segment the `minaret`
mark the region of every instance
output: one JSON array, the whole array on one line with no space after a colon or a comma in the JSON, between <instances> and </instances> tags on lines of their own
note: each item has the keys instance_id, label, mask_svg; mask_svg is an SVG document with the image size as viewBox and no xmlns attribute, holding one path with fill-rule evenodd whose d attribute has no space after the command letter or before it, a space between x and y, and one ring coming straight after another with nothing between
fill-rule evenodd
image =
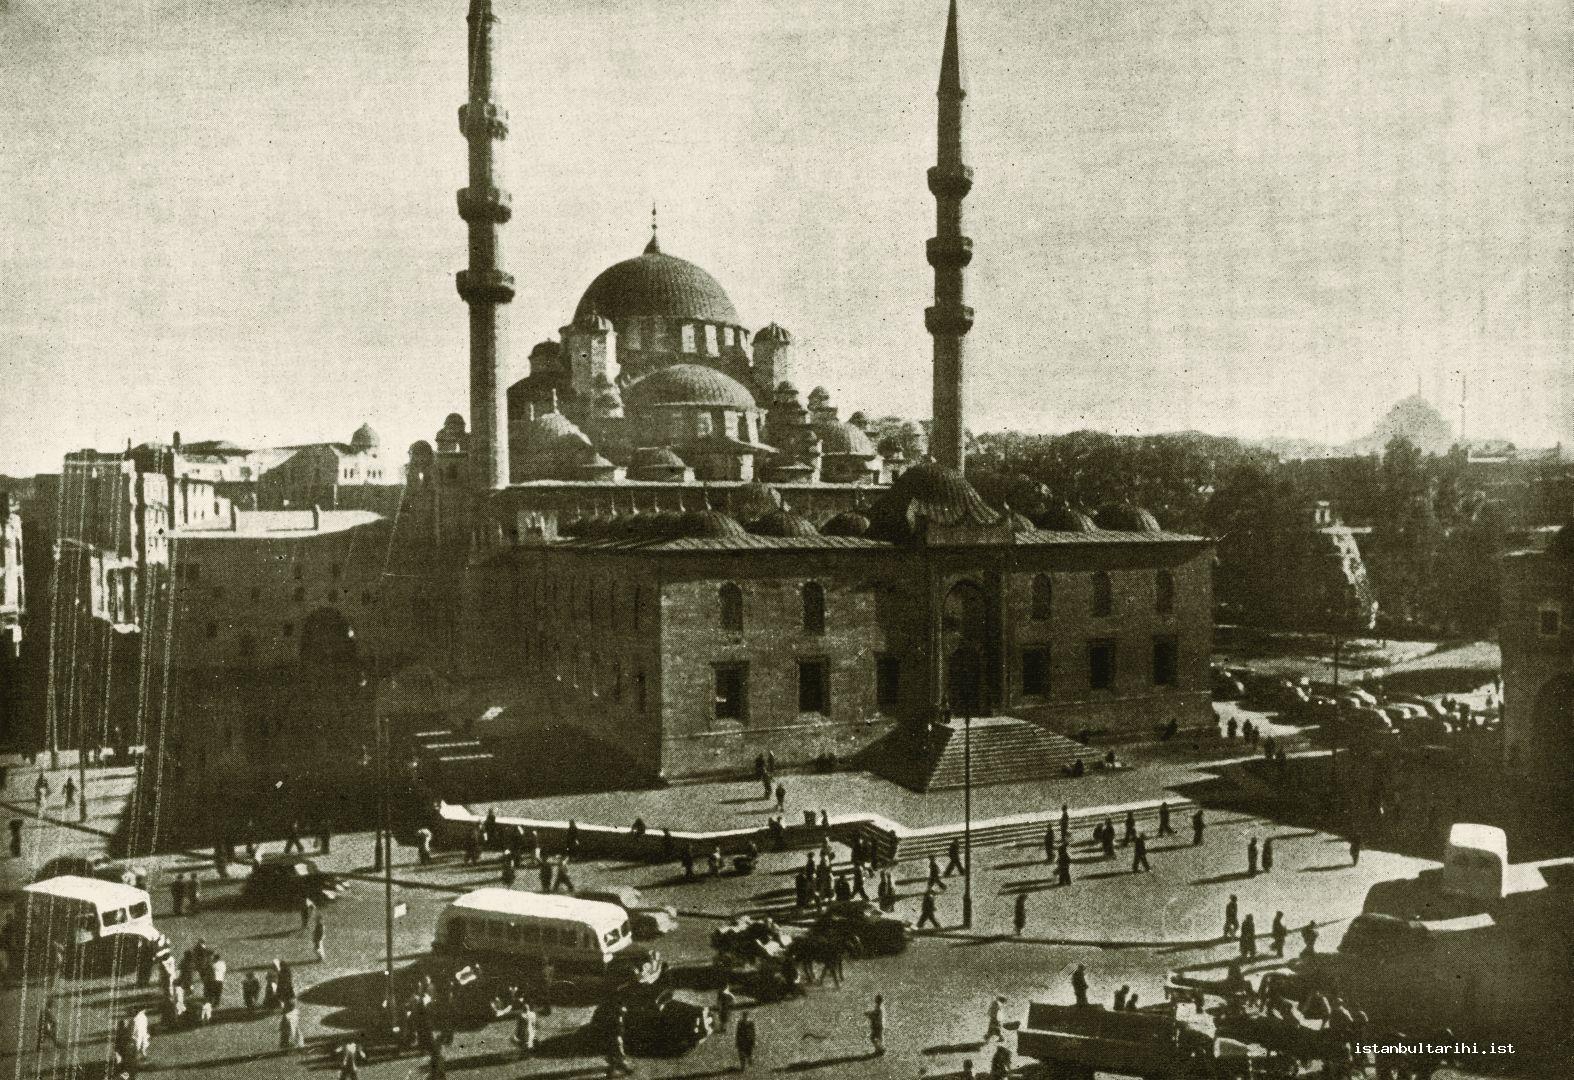
<instances>
[{"instance_id":1,"label":"minaret","mask_svg":"<svg viewBox=\"0 0 1574 1080\"><path fill-rule=\"evenodd\" d=\"M962 160L962 119L966 93L958 37L957 0L950 1L938 91L938 163L928 171L928 186L936 200L936 236L927 242L927 256L935 276L935 304L925 310L925 325L933 339L933 390L930 456L940 465L964 471L965 375L963 339L973 324L973 310L965 304L964 270L972 258L972 240L963 234L963 200L972 187L972 171Z\"/></svg>"},{"instance_id":2,"label":"minaret","mask_svg":"<svg viewBox=\"0 0 1574 1080\"><path fill-rule=\"evenodd\" d=\"M502 488L509 483L506 398L501 389L505 346L504 319L500 306L513 301L514 277L501 268L499 227L511 218L511 195L496 185L495 148L508 134L508 112L492 100L495 29L499 19L493 14L491 0L471 0L468 18L468 101L459 108L459 125L469 145L468 186L458 192L458 210L469 231L469 267L457 273L457 290L470 309L470 456L477 491Z\"/></svg>"}]
</instances>

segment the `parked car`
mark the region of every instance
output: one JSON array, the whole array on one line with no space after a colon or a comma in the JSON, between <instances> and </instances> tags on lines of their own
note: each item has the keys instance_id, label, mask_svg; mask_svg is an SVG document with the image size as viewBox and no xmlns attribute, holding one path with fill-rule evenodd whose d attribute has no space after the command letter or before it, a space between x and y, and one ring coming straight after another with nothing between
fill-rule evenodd
<instances>
[{"instance_id":1,"label":"parked car","mask_svg":"<svg viewBox=\"0 0 1574 1080\"><path fill-rule=\"evenodd\" d=\"M307 897L317 904L335 901L348 888L338 875L321 870L313 860L289 855L275 855L264 858L253 870L244 883L242 895L252 902L274 907L296 907Z\"/></svg>"},{"instance_id":2,"label":"parked car","mask_svg":"<svg viewBox=\"0 0 1574 1080\"><path fill-rule=\"evenodd\" d=\"M1213 701L1233 701L1238 700L1245 696L1245 688L1241 681L1228 671L1214 667L1211 671L1211 689Z\"/></svg>"},{"instance_id":3,"label":"parked car","mask_svg":"<svg viewBox=\"0 0 1574 1080\"><path fill-rule=\"evenodd\" d=\"M676 907L669 905L662 906L645 904L637 888L624 885L611 885L597 889L581 890L574 894L577 898L613 904L624 909L628 916L633 936L639 940L646 940L664 935L676 929L678 925Z\"/></svg>"},{"instance_id":4,"label":"parked car","mask_svg":"<svg viewBox=\"0 0 1574 1080\"><path fill-rule=\"evenodd\" d=\"M858 956L893 955L906 951L912 929L907 921L883 912L874 903L851 901L834 903L810 926L806 936L812 940L836 943L847 955Z\"/></svg>"},{"instance_id":5,"label":"parked car","mask_svg":"<svg viewBox=\"0 0 1574 1080\"><path fill-rule=\"evenodd\" d=\"M1389 700L1398 703L1413 705L1422 709L1429 715L1442 720L1449 719L1450 713L1440 702L1417 695L1397 695Z\"/></svg>"},{"instance_id":6,"label":"parked car","mask_svg":"<svg viewBox=\"0 0 1574 1080\"><path fill-rule=\"evenodd\" d=\"M1375 708L1341 708L1328 726L1336 737L1343 739L1391 735L1394 727L1388 717Z\"/></svg>"},{"instance_id":7,"label":"parked car","mask_svg":"<svg viewBox=\"0 0 1574 1080\"><path fill-rule=\"evenodd\" d=\"M33 878L35 883L62 876L75 876L122 883L135 886L140 881L145 883L149 877L146 868L127 860L111 859L103 856L61 855L50 859Z\"/></svg>"},{"instance_id":8,"label":"parked car","mask_svg":"<svg viewBox=\"0 0 1574 1080\"><path fill-rule=\"evenodd\" d=\"M1441 742L1453 733L1454 725L1449 722L1430 715L1408 717L1395 723L1395 727L1404 738L1428 742Z\"/></svg>"},{"instance_id":9,"label":"parked car","mask_svg":"<svg viewBox=\"0 0 1574 1080\"><path fill-rule=\"evenodd\" d=\"M630 1053L641 1056L678 1056L701 1044L715 1026L709 1007L678 998L671 989L657 984L633 983L596 1007L589 1024L596 1033L609 1032L618 1008L625 1009L624 1024L625 1046Z\"/></svg>"}]
</instances>

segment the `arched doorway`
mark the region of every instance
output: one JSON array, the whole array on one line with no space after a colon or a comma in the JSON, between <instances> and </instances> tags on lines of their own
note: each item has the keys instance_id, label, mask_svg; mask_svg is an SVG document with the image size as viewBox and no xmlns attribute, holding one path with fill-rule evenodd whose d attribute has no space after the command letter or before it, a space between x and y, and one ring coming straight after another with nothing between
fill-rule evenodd
<instances>
[{"instance_id":1,"label":"arched doorway","mask_svg":"<svg viewBox=\"0 0 1574 1080\"><path fill-rule=\"evenodd\" d=\"M946 699L952 716L982 715L988 703L987 661L989 656L986 594L978 584L970 581L961 581L952 586L946 594L942 617L942 642L946 663Z\"/></svg>"}]
</instances>

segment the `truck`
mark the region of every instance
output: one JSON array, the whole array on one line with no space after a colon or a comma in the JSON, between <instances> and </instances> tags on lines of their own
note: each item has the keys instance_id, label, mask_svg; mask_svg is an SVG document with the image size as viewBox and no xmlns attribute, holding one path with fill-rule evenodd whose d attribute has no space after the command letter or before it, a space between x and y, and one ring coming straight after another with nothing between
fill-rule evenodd
<instances>
[{"instance_id":1,"label":"truck","mask_svg":"<svg viewBox=\"0 0 1574 1080\"><path fill-rule=\"evenodd\" d=\"M1044 1063L1047 1074L1060 1080L1093 1080L1096 1073L1150 1080L1235 1080L1253 1075L1252 1060L1244 1043L1222 1039L1178 1019L1170 1007L1154 1011L1112 1011L1100 1005L1060 1005L1031 1002L1025 1021L1017 1032L1017 1053Z\"/></svg>"}]
</instances>

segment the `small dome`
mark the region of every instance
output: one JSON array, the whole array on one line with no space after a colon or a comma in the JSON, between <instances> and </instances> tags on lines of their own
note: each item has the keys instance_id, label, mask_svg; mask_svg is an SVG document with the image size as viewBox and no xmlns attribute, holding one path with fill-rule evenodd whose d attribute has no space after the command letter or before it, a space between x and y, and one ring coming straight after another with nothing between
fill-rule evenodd
<instances>
[{"instance_id":1,"label":"small dome","mask_svg":"<svg viewBox=\"0 0 1574 1080\"><path fill-rule=\"evenodd\" d=\"M630 461L630 468L684 468L686 464L681 457L668 447L643 447L635 450Z\"/></svg>"},{"instance_id":2,"label":"small dome","mask_svg":"<svg viewBox=\"0 0 1574 1080\"><path fill-rule=\"evenodd\" d=\"M466 422L464 417L457 412L448 414L444 421L441 431L446 434L464 434L466 430Z\"/></svg>"},{"instance_id":3,"label":"small dome","mask_svg":"<svg viewBox=\"0 0 1574 1080\"><path fill-rule=\"evenodd\" d=\"M817 386L810 390L807 401L811 408L826 406L831 401L831 396L827 389L823 386Z\"/></svg>"},{"instance_id":4,"label":"small dome","mask_svg":"<svg viewBox=\"0 0 1574 1080\"><path fill-rule=\"evenodd\" d=\"M738 316L727 294L709 273L693 263L662 253L653 242L640 256L614 264L596 277L583 295L576 309L575 317L598 312L616 322L630 317L651 316L738 326Z\"/></svg>"},{"instance_id":5,"label":"small dome","mask_svg":"<svg viewBox=\"0 0 1574 1080\"><path fill-rule=\"evenodd\" d=\"M907 539L913 535L920 520L934 524L989 526L1000 522L1000 514L989 507L960 472L926 460L905 471L870 510L871 533L883 539Z\"/></svg>"},{"instance_id":6,"label":"small dome","mask_svg":"<svg viewBox=\"0 0 1574 1080\"><path fill-rule=\"evenodd\" d=\"M821 534L827 536L858 537L864 536L870 529L870 520L863 515L855 512L845 511L832 516L820 529Z\"/></svg>"},{"instance_id":7,"label":"small dome","mask_svg":"<svg viewBox=\"0 0 1574 1080\"><path fill-rule=\"evenodd\" d=\"M1094 521L1099 529L1110 531L1139 532L1155 533L1161 531L1158 521L1151 513L1142 508L1129 503L1110 503L1102 506L1095 512Z\"/></svg>"},{"instance_id":8,"label":"small dome","mask_svg":"<svg viewBox=\"0 0 1574 1080\"><path fill-rule=\"evenodd\" d=\"M813 428L821 441L823 455L845 455L868 459L877 456L877 451L865 431L859 426L849 421L826 421L813 424Z\"/></svg>"},{"instance_id":9,"label":"small dome","mask_svg":"<svg viewBox=\"0 0 1574 1080\"><path fill-rule=\"evenodd\" d=\"M623 397L627 406L635 409L656 406L694 406L754 410L758 407L750 391L740 383L716 369L696 364L677 364L658 369L626 386Z\"/></svg>"},{"instance_id":10,"label":"small dome","mask_svg":"<svg viewBox=\"0 0 1574 1080\"><path fill-rule=\"evenodd\" d=\"M782 504L781 496L775 489L759 481L749 481L732 490L728 502L730 511L740 518L746 520L754 520L780 508Z\"/></svg>"},{"instance_id":11,"label":"small dome","mask_svg":"<svg viewBox=\"0 0 1574 1080\"><path fill-rule=\"evenodd\" d=\"M350 440L350 446L357 451L365 451L377 448L380 444L379 437L373 428L367 423L363 423L353 434Z\"/></svg>"},{"instance_id":12,"label":"small dome","mask_svg":"<svg viewBox=\"0 0 1574 1080\"><path fill-rule=\"evenodd\" d=\"M771 322L757 332L754 336L754 340L757 344L761 342L767 342L779 345L789 345L792 340L791 334L777 323Z\"/></svg>"},{"instance_id":13,"label":"small dome","mask_svg":"<svg viewBox=\"0 0 1574 1080\"><path fill-rule=\"evenodd\" d=\"M680 538L737 538L746 537L747 533L735 518L723 512L714 510L705 510L686 513L680 516L675 525L673 536Z\"/></svg>"},{"instance_id":14,"label":"small dome","mask_svg":"<svg viewBox=\"0 0 1574 1080\"><path fill-rule=\"evenodd\" d=\"M1043 511L1033 516L1033 522L1039 528L1047 531L1070 532L1094 532L1096 527L1091 517L1062 500L1052 504Z\"/></svg>"},{"instance_id":15,"label":"small dome","mask_svg":"<svg viewBox=\"0 0 1574 1080\"><path fill-rule=\"evenodd\" d=\"M790 510L784 508L770 512L752 523L748 531L757 535L773 537L812 537L820 535L818 531L810 521Z\"/></svg>"},{"instance_id":16,"label":"small dome","mask_svg":"<svg viewBox=\"0 0 1574 1080\"><path fill-rule=\"evenodd\" d=\"M1547 548L1548 553L1557 558L1568 560L1574 560L1574 522L1564 525L1555 532Z\"/></svg>"},{"instance_id":17,"label":"small dome","mask_svg":"<svg viewBox=\"0 0 1574 1080\"><path fill-rule=\"evenodd\" d=\"M424 440L419 440L411 444L409 451L409 461L412 466L418 469L429 468L435 457L432 445Z\"/></svg>"},{"instance_id":18,"label":"small dome","mask_svg":"<svg viewBox=\"0 0 1574 1080\"><path fill-rule=\"evenodd\" d=\"M906 460L901 440L894 435L887 435L879 441L877 449L881 456L893 462L900 462Z\"/></svg>"}]
</instances>

